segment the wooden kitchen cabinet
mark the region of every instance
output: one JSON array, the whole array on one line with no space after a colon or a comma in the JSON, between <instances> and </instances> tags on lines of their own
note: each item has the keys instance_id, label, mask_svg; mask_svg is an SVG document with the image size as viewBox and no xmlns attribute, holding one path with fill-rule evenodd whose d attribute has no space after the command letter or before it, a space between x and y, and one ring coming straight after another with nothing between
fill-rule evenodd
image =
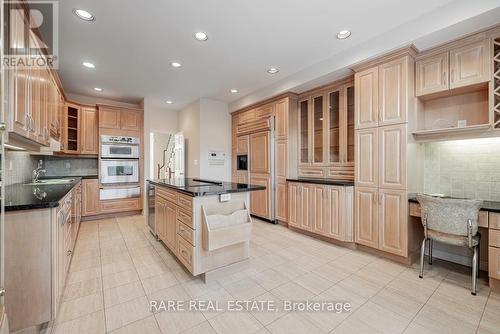
<instances>
[{"instance_id":1,"label":"wooden kitchen cabinet","mask_svg":"<svg viewBox=\"0 0 500 334\"><path fill-rule=\"evenodd\" d=\"M129 110L121 110L120 113L120 128L123 130L141 131L142 125L142 112Z\"/></svg>"},{"instance_id":2,"label":"wooden kitchen cabinet","mask_svg":"<svg viewBox=\"0 0 500 334\"><path fill-rule=\"evenodd\" d=\"M288 223L290 226L297 227L300 225L301 209L299 203L301 203L300 192L300 184L298 183L289 182L288 185Z\"/></svg>"},{"instance_id":3,"label":"wooden kitchen cabinet","mask_svg":"<svg viewBox=\"0 0 500 334\"><path fill-rule=\"evenodd\" d=\"M155 199L155 220L156 232L160 240L166 241L167 237L167 219L166 221L167 213L167 203L168 203L167 199L157 193L156 192Z\"/></svg>"},{"instance_id":4,"label":"wooden kitchen cabinet","mask_svg":"<svg viewBox=\"0 0 500 334\"><path fill-rule=\"evenodd\" d=\"M379 65L379 86L378 90L379 94L379 117L378 126L405 123L407 120L407 88L408 82L408 57L403 57L398 59Z\"/></svg>"},{"instance_id":5,"label":"wooden kitchen cabinet","mask_svg":"<svg viewBox=\"0 0 500 334\"><path fill-rule=\"evenodd\" d=\"M83 179L82 182L82 216L89 216L96 215L100 213L99 190L99 184L98 179Z\"/></svg>"},{"instance_id":6,"label":"wooden kitchen cabinet","mask_svg":"<svg viewBox=\"0 0 500 334\"><path fill-rule=\"evenodd\" d=\"M97 110L94 108L82 107L81 113L82 123L81 150L81 154L97 155L99 151L98 128Z\"/></svg>"},{"instance_id":7,"label":"wooden kitchen cabinet","mask_svg":"<svg viewBox=\"0 0 500 334\"><path fill-rule=\"evenodd\" d=\"M278 182L276 185L276 218L280 221L286 222L288 219L288 209L287 190L287 186L286 181L282 182Z\"/></svg>"},{"instance_id":8,"label":"wooden kitchen cabinet","mask_svg":"<svg viewBox=\"0 0 500 334\"><path fill-rule=\"evenodd\" d=\"M118 129L130 131L134 131L138 132L142 131L143 123L143 114L142 110L115 107L111 106L103 105L98 105L99 112L98 115L98 123L100 128L113 129Z\"/></svg>"},{"instance_id":9,"label":"wooden kitchen cabinet","mask_svg":"<svg viewBox=\"0 0 500 334\"><path fill-rule=\"evenodd\" d=\"M415 87L416 91L416 96L426 95L444 91L449 89L449 52L444 52L427 57L416 61L415 65L416 71Z\"/></svg>"},{"instance_id":10,"label":"wooden kitchen cabinet","mask_svg":"<svg viewBox=\"0 0 500 334\"><path fill-rule=\"evenodd\" d=\"M379 72L378 67L374 67L355 73L355 128L358 129L374 127L378 126L379 108L379 77L378 79Z\"/></svg>"},{"instance_id":11,"label":"wooden kitchen cabinet","mask_svg":"<svg viewBox=\"0 0 500 334\"><path fill-rule=\"evenodd\" d=\"M275 110L275 119L276 139L280 139L285 140L288 138L288 134L289 122L288 123L289 115L289 103L288 99L282 99L276 103Z\"/></svg>"},{"instance_id":12,"label":"wooden kitchen cabinet","mask_svg":"<svg viewBox=\"0 0 500 334\"><path fill-rule=\"evenodd\" d=\"M80 148L81 142L81 129L82 131L81 122L81 106L72 103L68 103L64 109L63 124L63 132L61 146L61 152L68 154L79 154L81 150Z\"/></svg>"},{"instance_id":13,"label":"wooden kitchen cabinet","mask_svg":"<svg viewBox=\"0 0 500 334\"><path fill-rule=\"evenodd\" d=\"M255 133L250 135L250 173L271 173L270 164L271 164L270 159L270 143L271 139L270 136L270 132L267 131L263 132Z\"/></svg>"},{"instance_id":14,"label":"wooden kitchen cabinet","mask_svg":"<svg viewBox=\"0 0 500 334\"><path fill-rule=\"evenodd\" d=\"M236 150L237 155L243 155L248 154L249 146L249 137L248 135L245 135L237 137Z\"/></svg>"},{"instance_id":15,"label":"wooden kitchen cabinet","mask_svg":"<svg viewBox=\"0 0 500 334\"><path fill-rule=\"evenodd\" d=\"M485 39L478 42L454 48L450 50L450 88L452 89L486 82L490 80L490 74L491 60L489 39Z\"/></svg>"},{"instance_id":16,"label":"wooden kitchen cabinet","mask_svg":"<svg viewBox=\"0 0 500 334\"><path fill-rule=\"evenodd\" d=\"M408 226L407 222L408 208L408 203L407 192L403 190L379 189L378 195L379 197L379 209L378 229L379 248L380 250L401 256L406 257L407 253Z\"/></svg>"},{"instance_id":17,"label":"wooden kitchen cabinet","mask_svg":"<svg viewBox=\"0 0 500 334\"><path fill-rule=\"evenodd\" d=\"M177 223L177 215L176 204L172 202L167 201L165 211L165 231L164 229L165 234L164 239L162 239L167 246L171 249L175 249L177 246L177 231L176 227Z\"/></svg>"},{"instance_id":18,"label":"wooden kitchen cabinet","mask_svg":"<svg viewBox=\"0 0 500 334\"><path fill-rule=\"evenodd\" d=\"M365 187L378 187L379 161L379 147L378 140L379 142L378 128L367 128L356 131L356 151L355 178L356 186Z\"/></svg>"},{"instance_id":19,"label":"wooden kitchen cabinet","mask_svg":"<svg viewBox=\"0 0 500 334\"><path fill-rule=\"evenodd\" d=\"M378 143L379 147L378 151L379 159L379 167L374 169L378 169L379 175L378 179L379 181L378 186L382 188L406 189L406 157L406 150L407 124L401 124L399 125L391 125L378 128ZM362 164L359 168L363 169ZM371 186L373 184L365 184ZM361 171L360 176L361 176L363 171Z\"/></svg>"},{"instance_id":20,"label":"wooden kitchen cabinet","mask_svg":"<svg viewBox=\"0 0 500 334\"><path fill-rule=\"evenodd\" d=\"M119 109L115 109L99 106L99 118L98 116L99 123L99 127L102 128L116 129L120 129L120 111Z\"/></svg>"},{"instance_id":21,"label":"wooden kitchen cabinet","mask_svg":"<svg viewBox=\"0 0 500 334\"><path fill-rule=\"evenodd\" d=\"M374 248L378 248L379 242L379 219L378 192L378 188L356 187L355 194L355 242L367 246Z\"/></svg>"},{"instance_id":22,"label":"wooden kitchen cabinet","mask_svg":"<svg viewBox=\"0 0 500 334\"><path fill-rule=\"evenodd\" d=\"M250 210L251 214L261 217L269 217L271 208L270 207L270 199L271 185L270 176L266 174L261 175L257 174L251 174L250 179L250 184L255 185L259 185L267 188L264 190L254 191L250 193Z\"/></svg>"}]
</instances>

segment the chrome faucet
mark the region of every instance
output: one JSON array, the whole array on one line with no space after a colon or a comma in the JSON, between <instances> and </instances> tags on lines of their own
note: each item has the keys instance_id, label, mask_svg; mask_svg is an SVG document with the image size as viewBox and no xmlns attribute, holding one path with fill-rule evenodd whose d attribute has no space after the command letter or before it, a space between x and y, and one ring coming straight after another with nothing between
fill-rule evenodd
<instances>
[{"instance_id":1,"label":"chrome faucet","mask_svg":"<svg viewBox=\"0 0 500 334\"><path fill-rule=\"evenodd\" d=\"M43 161L41 160L39 160L37 168L33 170L32 177L32 183L37 183L39 179L41 173L46 173L46 171L47 170L43 169Z\"/></svg>"}]
</instances>

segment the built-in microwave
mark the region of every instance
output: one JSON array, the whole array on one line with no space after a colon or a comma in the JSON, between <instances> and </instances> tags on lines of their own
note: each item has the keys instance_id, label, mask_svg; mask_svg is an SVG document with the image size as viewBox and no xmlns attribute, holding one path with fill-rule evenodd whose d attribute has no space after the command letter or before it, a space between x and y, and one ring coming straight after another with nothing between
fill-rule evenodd
<instances>
[{"instance_id":1,"label":"built-in microwave","mask_svg":"<svg viewBox=\"0 0 500 334\"><path fill-rule=\"evenodd\" d=\"M101 184L131 183L139 183L139 159L100 159L100 180Z\"/></svg>"},{"instance_id":2,"label":"built-in microwave","mask_svg":"<svg viewBox=\"0 0 500 334\"><path fill-rule=\"evenodd\" d=\"M248 155L237 155L237 170L248 170Z\"/></svg>"},{"instance_id":3,"label":"built-in microwave","mask_svg":"<svg viewBox=\"0 0 500 334\"><path fill-rule=\"evenodd\" d=\"M110 158L138 159L140 154L139 151L139 137L127 137L113 136L101 135L101 158L109 159Z\"/></svg>"}]
</instances>

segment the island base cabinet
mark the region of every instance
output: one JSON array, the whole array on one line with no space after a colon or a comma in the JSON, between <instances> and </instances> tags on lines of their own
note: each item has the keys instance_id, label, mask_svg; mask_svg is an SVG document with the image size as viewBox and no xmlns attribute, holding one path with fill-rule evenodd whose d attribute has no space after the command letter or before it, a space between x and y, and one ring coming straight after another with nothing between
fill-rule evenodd
<instances>
[{"instance_id":1,"label":"island base cabinet","mask_svg":"<svg viewBox=\"0 0 500 334\"><path fill-rule=\"evenodd\" d=\"M337 240L349 242L353 242L353 187L347 186L338 186L288 182L288 188L289 226Z\"/></svg>"}]
</instances>

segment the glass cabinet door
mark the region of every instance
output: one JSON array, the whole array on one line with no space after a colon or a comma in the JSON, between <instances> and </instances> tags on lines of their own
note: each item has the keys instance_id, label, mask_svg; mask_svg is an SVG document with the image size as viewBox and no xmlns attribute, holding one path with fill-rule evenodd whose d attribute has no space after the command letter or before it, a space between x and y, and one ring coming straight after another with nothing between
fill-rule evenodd
<instances>
[{"instance_id":1,"label":"glass cabinet door","mask_svg":"<svg viewBox=\"0 0 500 334\"><path fill-rule=\"evenodd\" d=\"M308 107L308 100L300 101L299 114L299 123L300 130L299 139L300 159L300 163L309 163L309 152L308 148L309 144L309 136Z\"/></svg>"},{"instance_id":2,"label":"glass cabinet door","mask_svg":"<svg viewBox=\"0 0 500 334\"><path fill-rule=\"evenodd\" d=\"M323 163L323 136L324 138L323 129L323 96L318 96L313 98L313 147L314 163Z\"/></svg>"},{"instance_id":3,"label":"glass cabinet door","mask_svg":"<svg viewBox=\"0 0 500 334\"><path fill-rule=\"evenodd\" d=\"M355 108L354 99L354 86L348 86L346 92L346 108L347 130L346 161L344 162L354 163L354 143L355 139L354 134L354 106Z\"/></svg>"},{"instance_id":4,"label":"glass cabinet door","mask_svg":"<svg viewBox=\"0 0 500 334\"><path fill-rule=\"evenodd\" d=\"M340 142L341 137L340 132L340 91L336 91L328 93L329 113L329 163L338 163L341 161Z\"/></svg>"}]
</instances>

